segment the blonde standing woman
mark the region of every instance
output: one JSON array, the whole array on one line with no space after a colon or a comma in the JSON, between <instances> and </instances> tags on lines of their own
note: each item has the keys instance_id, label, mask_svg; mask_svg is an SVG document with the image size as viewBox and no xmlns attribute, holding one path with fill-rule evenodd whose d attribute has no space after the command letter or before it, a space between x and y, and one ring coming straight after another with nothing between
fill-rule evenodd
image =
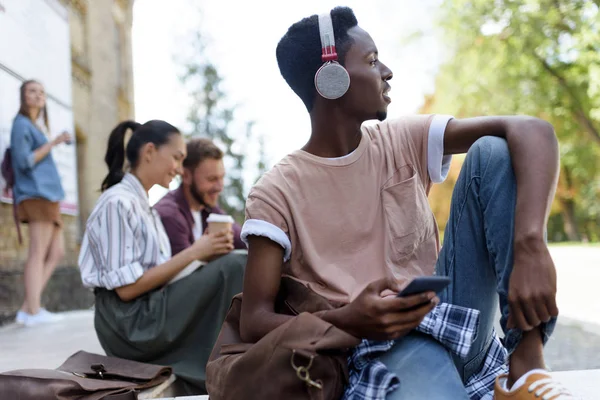
<instances>
[{"instance_id":1,"label":"blonde standing woman","mask_svg":"<svg viewBox=\"0 0 600 400\"><path fill-rule=\"evenodd\" d=\"M14 200L17 204L17 214L20 222L29 224L29 247L27 260L24 269L25 299L16 317L16 322L29 327L42 323L56 321L58 317L41 307L41 295L48 281L64 254L62 226L59 203L64 197L64 192L51 150L56 146L71 140L69 133L63 133L52 140L48 138L49 126L44 87L38 81L28 80L23 83L20 89L20 108L13 122L10 143L12 158L12 165L15 176L13 191Z\"/></svg>"}]
</instances>

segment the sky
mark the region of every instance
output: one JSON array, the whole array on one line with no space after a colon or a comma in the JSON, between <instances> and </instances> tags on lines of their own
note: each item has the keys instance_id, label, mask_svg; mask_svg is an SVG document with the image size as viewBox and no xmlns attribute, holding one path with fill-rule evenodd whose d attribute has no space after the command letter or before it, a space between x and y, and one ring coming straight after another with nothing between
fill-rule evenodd
<instances>
[{"instance_id":1,"label":"sky","mask_svg":"<svg viewBox=\"0 0 600 400\"><path fill-rule=\"evenodd\" d=\"M423 102L424 95L433 91L433 82L437 69L445 54L435 34L435 10L441 0L356 0L339 1L323 0L282 1L256 0L252 1L178 0L137 0L134 4L134 13L132 37L133 52L135 113L137 121L144 122L150 119L163 119L185 130L187 113L191 102L185 88L178 79L182 71L180 61L189 49L189 44L195 31L200 31L207 44L206 54L198 56L208 57L224 80L223 86L229 104L236 105L234 129L243 131L246 121L254 121L254 134L265 138L268 166L272 166L287 154L304 145L310 134L310 120L303 104L287 85L278 70L275 53L277 43L290 25L304 17L325 12L338 5L345 5L353 8L360 26L369 32L377 45L380 59L394 71L388 117L393 117L416 112ZM258 159L258 147L256 139L245 144L248 165L254 165ZM418 32L422 33L417 39L407 40ZM255 172L249 167L248 175Z\"/></svg>"}]
</instances>

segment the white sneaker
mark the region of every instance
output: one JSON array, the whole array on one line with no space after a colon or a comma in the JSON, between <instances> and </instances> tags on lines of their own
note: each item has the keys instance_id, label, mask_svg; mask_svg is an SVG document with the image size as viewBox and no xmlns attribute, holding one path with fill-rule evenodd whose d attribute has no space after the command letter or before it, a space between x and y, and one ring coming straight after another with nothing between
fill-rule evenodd
<instances>
[{"instance_id":1,"label":"white sneaker","mask_svg":"<svg viewBox=\"0 0 600 400\"><path fill-rule=\"evenodd\" d=\"M22 324L27 327L37 326L37 325L55 322L63 318L42 308L35 314L29 314L20 310L17 314L16 322Z\"/></svg>"},{"instance_id":2,"label":"white sneaker","mask_svg":"<svg viewBox=\"0 0 600 400\"><path fill-rule=\"evenodd\" d=\"M29 314L21 310L19 310L16 315L15 322L16 323L22 325L24 325L26 322L29 315Z\"/></svg>"},{"instance_id":3,"label":"white sneaker","mask_svg":"<svg viewBox=\"0 0 600 400\"><path fill-rule=\"evenodd\" d=\"M53 313L48 311L44 308L40 308L39 313L45 314L46 318L50 319L54 321L59 321L63 319L63 316L57 313Z\"/></svg>"}]
</instances>

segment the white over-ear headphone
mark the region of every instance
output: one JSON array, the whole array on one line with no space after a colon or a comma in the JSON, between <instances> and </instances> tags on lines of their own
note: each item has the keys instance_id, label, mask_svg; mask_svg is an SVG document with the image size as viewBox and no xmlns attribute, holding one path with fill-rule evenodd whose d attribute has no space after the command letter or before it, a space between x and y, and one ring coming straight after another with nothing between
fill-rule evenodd
<instances>
[{"instance_id":1,"label":"white over-ear headphone","mask_svg":"<svg viewBox=\"0 0 600 400\"><path fill-rule=\"evenodd\" d=\"M347 91L350 85L350 78L348 73L344 67L338 63L338 57L335 46L334 30L330 13L327 13L319 15L319 28L322 50L322 59L324 63L316 73L314 79L317 92L323 97L327 99L337 99L343 96Z\"/></svg>"}]
</instances>

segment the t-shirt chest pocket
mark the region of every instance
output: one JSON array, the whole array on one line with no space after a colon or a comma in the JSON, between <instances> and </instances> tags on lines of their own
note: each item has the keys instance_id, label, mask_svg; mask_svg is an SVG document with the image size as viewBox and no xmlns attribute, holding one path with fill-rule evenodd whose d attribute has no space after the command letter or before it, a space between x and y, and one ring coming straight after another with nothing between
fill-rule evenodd
<instances>
[{"instance_id":1,"label":"t-shirt chest pocket","mask_svg":"<svg viewBox=\"0 0 600 400\"><path fill-rule=\"evenodd\" d=\"M383 210L388 228L387 235L388 239L387 248L388 254L392 261L399 262L407 259L411 256L422 241L429 237L433 230L432 213L427 200L427 196L415 168L411 165L405 165L397 170L394 174L384 185L381 191Z\"/></svg>"}]
</instances>

